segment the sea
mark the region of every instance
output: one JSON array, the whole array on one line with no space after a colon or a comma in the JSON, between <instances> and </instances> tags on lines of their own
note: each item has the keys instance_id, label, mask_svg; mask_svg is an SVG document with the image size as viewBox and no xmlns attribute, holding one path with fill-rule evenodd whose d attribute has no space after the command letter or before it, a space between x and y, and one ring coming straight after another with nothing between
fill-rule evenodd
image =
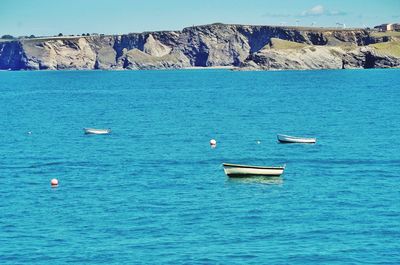
<instances>
[{"instance_id":1,"label":"sea","mask_svg":"<svg viewBox=\"0 0 400 265\"><path fill-rule=\"evenodd\" d=\"M201 70L120 71L0 71L0 264L400 264L400 69L289 71L238 71L207 69ZM230 163L269 166L287 165L284 174L277 178L227 178L221 163ZM276 136L280 134L317 137L317 144L278 144ZM111 128L110 135L85 135L82 128ZM53 188L49 182L55 177L60 184ZM217 148L210 148L210 139L217 140Z\"/></svg>"}]
</instances>

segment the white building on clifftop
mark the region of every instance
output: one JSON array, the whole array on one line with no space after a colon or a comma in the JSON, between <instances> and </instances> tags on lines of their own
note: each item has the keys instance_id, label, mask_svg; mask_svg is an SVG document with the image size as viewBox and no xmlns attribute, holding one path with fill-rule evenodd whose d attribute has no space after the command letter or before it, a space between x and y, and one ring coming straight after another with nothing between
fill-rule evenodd
<instances>
[{"instance_id":1,"label":"white building on clifftop","mask_svg":"<svg viewBox=\"0 0 400 265\"><path fill-rule=\"evenodd\" d=\"M400 24L398 23L384 23L386 24L382 24L374 27L374 29L376 29L380 31L400 31Z\"/></svg>"}]
</instances>

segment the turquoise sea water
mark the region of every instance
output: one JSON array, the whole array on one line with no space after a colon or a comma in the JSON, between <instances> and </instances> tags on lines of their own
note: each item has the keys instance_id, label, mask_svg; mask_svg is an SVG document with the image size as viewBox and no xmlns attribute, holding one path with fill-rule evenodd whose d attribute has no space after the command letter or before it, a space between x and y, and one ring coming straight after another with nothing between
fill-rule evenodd
<instances>
[{"instance_id":1,"label":"turquoise sea water","mask_svg":"<svg viewBox=\"0 0 400 265\"><path fill-rule=\"evenodd\" d=\"M279 72L238 72L222 70L183 70L179 71L130 71L0 72L0 264L400 264L400 70L283 71ZM262 165L287 165L284 177L272 179L227 179L221 166L222 162ZM317 145L285 145L276 143L276 133L317 136ZM83 127L112 128L113 134L104 136L83 135ZM60 185L56 188L49 187L51 178L58 178ZM211 149L208 142L212 137L218 141L217 149Z\"/></svg>"}]
</instances>

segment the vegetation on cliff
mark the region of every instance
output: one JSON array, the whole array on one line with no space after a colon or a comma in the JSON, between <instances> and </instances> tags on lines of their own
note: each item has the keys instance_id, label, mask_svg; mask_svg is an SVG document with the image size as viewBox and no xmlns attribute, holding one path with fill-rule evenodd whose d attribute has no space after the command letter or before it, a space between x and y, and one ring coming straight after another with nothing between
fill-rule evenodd
<instances>
[{"instance_id":1,"label":"vegetation on cliff","mask_svg":"<svg viewBox=\"0 0 400 265\"><path fill-rule=\"evenodd\" d=\"M25 70L56 69L153 69L199 67L241 67L247 69L327 69L350 68L395 67L400 65L399 45L396 36L387 36L361 29L308 28L240 25L227 25L218 23L210 25L188 27L180 31L167 31L136 33L121 35L61 36L57 37L25 38L0 42L0 69Z\"/></svg>"}]
</instances>

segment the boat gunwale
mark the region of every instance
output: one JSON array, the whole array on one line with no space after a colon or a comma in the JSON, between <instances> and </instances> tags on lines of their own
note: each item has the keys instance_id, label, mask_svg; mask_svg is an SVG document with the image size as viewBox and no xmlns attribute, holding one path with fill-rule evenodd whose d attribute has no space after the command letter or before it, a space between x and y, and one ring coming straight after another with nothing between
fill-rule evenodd
<instances>
[{"instance_id":1,"label":"boat gunwale","mask_svg":"<svg viewBox=\"0 0 400 265\"><path fill-rule=\"evenodd\" d=\"M112 130L108 128L106 129L91 128L83 128L83 130L87 131L88 130L103 131L110 131Z\"/></svg>"},{"instance_id":2,"label":"boat gunwale","mask_svg":"<svg viewBox=\"0 0 400 265\"><path fill-rule=\"evenodd\" d=\"M283 166L271 166L267 167L263 166L254 166L250 165L236 164L224 163L221 165L228 167L246 168L263 169L273 169L280 170L285 169L285 165Z\"/></svg>"},{"instance_id":3,"label":"boat gunwale","mask_svg":"<svg viewBox=\"0 0 400 265\"><path fill-rule=\"evenodd\" d=\"M280 137L281 136L285 138L288 138L296 140L309 140L316 141L316 138L314 137L300 137L287 135L281 134L277 134L277 137L279 141L284 141L286 140L281 140Z\"/></svg>"},{"instance_id":4,"label":"boat gunwale","mask_svg":"<svg viewBox=\"0 0 400 265\"><path fill-rule=\"evenodd\" d=\"M88 135L108 135L112 133L111 129L107 128L109 129L104 129L88 128L83 128L85 134Z\"/></svg>"},{"instance_id":5,"label":"boat gunwale","mask_svg":"<svg viewBox=\"0 0 400 265\"><path fill-rule=\"evenodd\" d=\"M284 174L271 175L249 174L245 174L239 173L237 174L233 173L235 174L230 173L232 174L226 174L228 177L233 178L246 178L253 177L270 178L278 178L282 176Z\"/></svg>"}]
</instances>

